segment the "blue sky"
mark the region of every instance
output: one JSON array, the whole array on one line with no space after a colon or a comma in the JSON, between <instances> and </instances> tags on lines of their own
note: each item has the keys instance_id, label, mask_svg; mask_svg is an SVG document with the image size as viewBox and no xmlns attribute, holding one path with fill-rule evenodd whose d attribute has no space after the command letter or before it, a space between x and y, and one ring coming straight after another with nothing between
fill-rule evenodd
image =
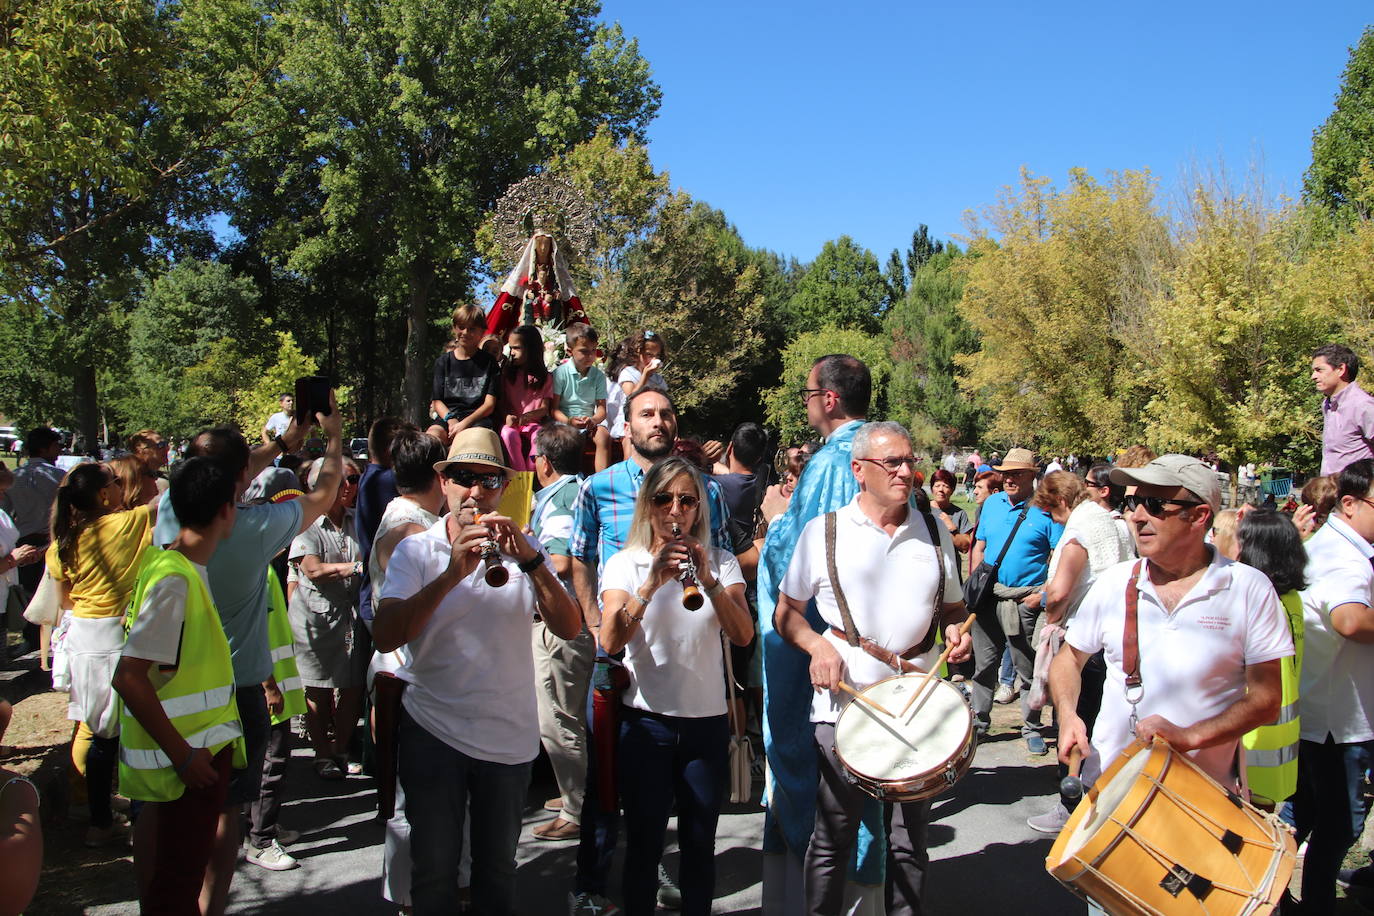
<instances>
[{"instance_id":1,"label":"blue sky","mask_svg":"<svg viewBox=\"0 0 1374 916\"><path fill-rule=\"evenodd\" d=\"M973 4L910 2L757 2L604 0L603 16L636 37L663 91L663 105L649 132L654 165L669 172L674 185L724 211L749 244L810 261L825 241L847 233L884 260L894 246L904 250L916 225L925 222L940 239L965 232L964 214L995 202L1001 188L1016 182L1022 165L1061 184L1075 165L1101 177L1108 171L1150 168L1170 195L1190 168L1223 165L1232 176L1257 168L1269 193L1297 195L1310 157L1311 133L1329 115L1349 51L1374 16L1369 0L1305 4L1223 0L1142 3L992 2Z\"/></svg>"}]
</instances>

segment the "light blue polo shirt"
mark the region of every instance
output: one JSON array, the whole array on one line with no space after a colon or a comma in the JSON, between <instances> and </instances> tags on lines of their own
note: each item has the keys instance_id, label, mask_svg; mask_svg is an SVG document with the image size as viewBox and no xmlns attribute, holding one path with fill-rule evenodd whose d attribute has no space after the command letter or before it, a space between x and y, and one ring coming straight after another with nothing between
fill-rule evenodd
<instances>
[{"instance_id":1,"label":"light blue polo shirt","mask_svg":"<svg viewBox=\"0 0 1374 916\"><path fill-rule=\"evenodd\" d=\"M553 375L553 393L559 397L559 409L570 417L589 417L595 413L596 401L607 399L607 381L604 372L595 365L590 366L585 376L579 373L574 362L570 359L555 368Z\"/></svg>"},{"instance_id":2,"label":"light blue polo shirt","mask_svg":"<svg viewBox=\"0 0 1374 916\"><path fill-rule=\"evenodd\" d=\"M1057 544L1063 531L1063 526L1057 523L1042 509L1031 506L999 568L997 580L1001 584L1014 589L1046 583L1050 553ZM995 562L1020 512L1023 502L1013 506L1005 492L998 492L984 501L978 521L977 539L985 543L984 562Z\"/></svg>"}]
</instances>

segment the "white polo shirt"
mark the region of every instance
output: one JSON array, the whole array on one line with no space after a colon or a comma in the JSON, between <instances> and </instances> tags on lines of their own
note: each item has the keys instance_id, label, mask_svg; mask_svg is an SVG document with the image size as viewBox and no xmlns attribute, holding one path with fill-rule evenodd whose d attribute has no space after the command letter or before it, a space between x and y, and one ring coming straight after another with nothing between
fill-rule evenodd
<instances>
[{"instance_id":1,"label":"white polo shirt","mask_svg":"<svg viewBox=\"0 0 1374 916\"><path fill-rule=\"evenodd\" d=\"M907 520L891 535L861 512L858 496L837 511L836 564L839 580L858 633L895 652L902 653L922 641L931 624L941 574L944 578L944 603L962 600L949 532L942 524L935 525L941 547L938 559L922 514L909 508ZM803 529L779 590L802 605L813 598L827 629L824 635L841 655L846 669L845 680L858 690L897 673L858 647L852 647L828 628L844 629L827 568L823 514L811 520ZM834 723L849 695L824 690L813 697L811 722ZM934 648L914 662L925 669L939 652Z\"/></svg>"},{"instance_id":2,"label":"white polo shirt","mask_svg":"<svg viewBox=\"0 0 1374 916\"><path fill-rule=\"evenodd\" d=\"M1308 588L1300 593L1304 618L1304 656L1299 695L1299 709L1302 718L1300 736L1305 740L1323 743L1329 734L1336 743L1355 743L1374 739L1370 718L1374 713L1374 645L1357 643L1340 635L1331 625L1330 610L1347 602L1374 606L1374 548L1335 514L1305 543L1308 559L1306 570Z\"/></svg>"},{"instance_id":3,"label":"white polo shirt","mask_svg":"<svg viewBox=\"0 0 1374 916\"><path fill-rule=\"evenodd\" d=\"M1246 694L1246 667L1295 654L1287 619L1269 580L1257 569L1229 560L1212 549L1212 563L1171 614L1166 611L1148 576L1148 560L1143 560L1138 586L1138 641L1143 695L1137 709L1140 720L1156 714L1183 728L1221 713ZM1066 643L1085 653L1105 652L1107 675L1101 709L1094 730L1091 755L1082 764L1085 781L1093 781L1131 741L1122 654L1126 587L1135 561L1125 561L1102 572L1084 598L1067 630ZM1237 740L1188 753L1195 763L1224 785L1234 785Z\"/></svg>"},{"instance_id":4,"label":"white polo shirt","mask_svg":"<svg viewBox=\"0 0 1374 916\"><path fill-rule=\"evenodd\" d=\"M512 559L503 556L503 564L509 573L508 584L494 589L484 581L485 564L479 563L473 573L445 595L421 633L407 644L409 684L402 701L406 710L419 725L450 746L471 757L500 764L522 764L538 755L539 739L531 633L536 605L533 584ZM445 528L447 517L441 517L433 526L400 542L391 556L384 586L377 600L410 597L443 572L449 562L451 548ZM537 541L527 537L530 545L544 553Z\"/></svg>"}]
</instances>

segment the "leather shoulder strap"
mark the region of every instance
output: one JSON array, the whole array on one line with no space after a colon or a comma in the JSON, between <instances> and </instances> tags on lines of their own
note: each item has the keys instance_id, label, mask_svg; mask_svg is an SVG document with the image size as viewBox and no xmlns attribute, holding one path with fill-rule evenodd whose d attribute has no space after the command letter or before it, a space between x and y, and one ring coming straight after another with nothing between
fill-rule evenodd
<instances>
[{"instance_id":1,"label":"leather shoulder strap","mask_svg":"<svg viewBox=\"0 0 1374 916\"><path fill-rule=\"evenodd\" d=\"M937 627L941 617L941 613L944 601L945 587L944 561L945 557L936 523L932 513L928 512L922 513L936 555L938 583L932 620Z\"/></svg>"},{"instance_id":2,"label":"leather shoulder strap","mask_svg":"<svg viewBox=\"0 0 1374 916\"><path fill-rule=\"evenodd\" d=\"M851 613L839 581L835 555L837 515L834 511L824 515L826 557L827 569L833 591L841 616L847 641L850 646L856 647L860 646L860 636L853 622Z\"/></svg>"},{"instance_id":3,"label":"leather shoulder strap","mask_svg":"<svg viewBox=\"0 0 1374 916\"><path fill-rule=\"evenodd\" d=\"M1122 658L1125 677L1125 684L1128 688L1141 686L1138 632L1138 602L1139 590L1137 581L1141 571L1142 561L1136 560L1126 587Z\"/></svg>"}]
</instances>

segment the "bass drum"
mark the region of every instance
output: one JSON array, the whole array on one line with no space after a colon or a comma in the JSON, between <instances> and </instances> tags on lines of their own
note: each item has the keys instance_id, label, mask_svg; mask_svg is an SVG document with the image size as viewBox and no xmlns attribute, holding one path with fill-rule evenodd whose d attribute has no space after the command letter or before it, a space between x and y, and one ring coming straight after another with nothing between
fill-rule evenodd
<instances>
[{"instance_id":1,"label":"bass drum","mask_svg":"<svg viewBox=\"0 0 1374 916\"><path fill-rule=\"evenodd\" d=\"M931 678L920 697L904 714L899 714L926 676L919 674L907 674L884 679L863 690L861 695L894 715L889 715L859 700L851 701L840 714L835 727L835 753L855 784L879 800L893 802L917 801L933 797L948 789L969 770L975 750L973 714L961 690L946 681Z\"/></svg>"}]
</instances>

